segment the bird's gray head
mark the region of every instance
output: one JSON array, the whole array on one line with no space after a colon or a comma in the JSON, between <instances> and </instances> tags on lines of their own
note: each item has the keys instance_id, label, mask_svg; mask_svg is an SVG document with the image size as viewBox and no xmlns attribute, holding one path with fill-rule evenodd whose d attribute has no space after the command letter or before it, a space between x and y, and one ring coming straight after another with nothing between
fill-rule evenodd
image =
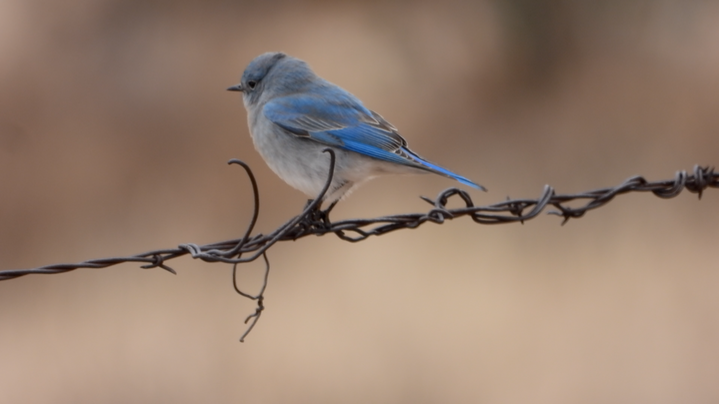
<instances>
[{"instance_id":1,"label":"bird's gray head","mask_svg":"<svg viewBox=\"0 0 719 404\"><path fill-rule=\"evenodd\" d=\"M242 76L240 83L227 89L229 91L241 91L246 103L250 105L256 104L261 95L266 92L271 92L276 95L298 91L305 85L312 81L316 76L305 62L280 52L269 52L261 55L252 60L246 68Z\"/></svg>"}]
</instances>

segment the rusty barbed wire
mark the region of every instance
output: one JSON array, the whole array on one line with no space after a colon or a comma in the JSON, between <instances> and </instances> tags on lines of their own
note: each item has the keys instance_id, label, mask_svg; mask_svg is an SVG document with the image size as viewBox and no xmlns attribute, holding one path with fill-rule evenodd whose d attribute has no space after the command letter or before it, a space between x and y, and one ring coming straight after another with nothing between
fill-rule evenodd
<instances>
[{"instance_id":1,"label":"rusty barbed wire","mask_svg":"<svg viewBox=\"0 0 719 404\"><path fill-rule=\"evenodd\" d=\"M267 250L279 241L292 241L309 236L320 236L332 233L344 241L359 242L371 236L380 236L400 229L414 229L428 222L441 224L445 221L467 216L476 223L485 225L523 222L533 219L550 206L556 208L546 213L563 217L562 225L571 219L580 218L587 212L605 205L617 196L633 192L650 192L661 198L673 198L685 190L698 194L699 199L707 188L719 188L719 173L715 173L713 167L694 166L691 175L685 171L678 171L673 179L650 182L640 176L634 176L615 186L574 194L556 194L551 186L545 185L541 194L537 199L514 199L484 206L475 206L468 193L457 188L450 188L443 191L434 199L420 197L432 206L429 212L392 215L366 219L349 219L331 222L329 216L334 204L323 210L318 209L330 185L334 172L335 155L331 149L325 149L330 155L330 171L324 188L316 199L309 201L303 212L269 234L251 234L259 214L259 193L257 183L250 167L242 161L233 159L228 164L237 164L244 168L251 182L254 198L254 208L250 223L243 237L200 246L192 243L182 244L175 248L156 250L130 256L93 259L77 263L48 265L30 269L0 270L0 281L13 279L30 274L58 274L82 268L104 268L124 263L141 263L141 268L148 269L159 267L176 275L175 270L165 263L170 260L187 255L210 263L217 262L233 264L233 286L238 294L258 302L256 311L245 319L245 323L252 322L240 341L251 331L264 309L263 301L269 273L269 261L266 254ZM264 282L259 293L252 295L242 292L236 282L237 264L252 262L261 256L265 259ZM465 206L457 208L446 207L451 199L460 199ZM583 206L571 207L566 204L574 201L584 201Z\"/></svg>"},{"instance_id":2,"label":"rusty barbed wire","mask_svg":"<svg viewBox=\"0 0 719 404\"><path fill-rule=\"evenodd\" d=\"M30 269L0 270L0 282L31 274L58 274L82 268L103 268L124 263L140 263L147 269L158 267L176 274L165 262L189 254L194 258L209 262L241 263L254 261L276 242L294 240L313 235L318 236L333 233L343 240L353 242L361 241L371 236L380 236L396 230L416 228L427 222L441 224L446 220L468 216L475 222L481 224L501 224L527 221L534 218L550 205L556 209L547 213L563 217L562 225L572 218L580 218L587 212L607 204L616 196L634 192L651 192L659 198L672 198L678 195L685 189L700 196L707 188L719 188L719 173L714 172L714 168L695 166L691 175L684 171L678 171L673 179L650 182L640 176L631 177L615 187L610 187L572 194L556 194L552 186L546 185L538 199L514 199L483 206L475 206L468 193L454 187L441 192L434 200L426 197L420 197L433 206L428 212L392 215L366 219L349 219L333 222L329 221L329 212L333 206L323 211L316 209L318 198L309 204L302 213L269 234L250 235L259 214L259 197L256 181L249 166L238 160L231 160L230 164L238 164L244 167L252 183L255 200L254 214L243 238L218 242L201 246L194 244L183 244L175 248L156 250L130 256L93 259L77 263L53 264ZM458 208L448 208L447 204L452 197L460 198L465 206ZM566 202L587 200L583 206L569 207ZM248 258L240 258L247 253L255 253Z\"/></svg>"}]
</instances>

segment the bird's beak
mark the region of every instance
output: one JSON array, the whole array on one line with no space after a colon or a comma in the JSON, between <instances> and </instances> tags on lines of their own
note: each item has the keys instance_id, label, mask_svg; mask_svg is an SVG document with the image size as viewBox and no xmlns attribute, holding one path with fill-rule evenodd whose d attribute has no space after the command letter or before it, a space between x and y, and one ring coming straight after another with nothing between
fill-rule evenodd
<instances>
[{"instance_id":1,"label":"bird's beak","mask_svg":"<svg viewBox=\"0 0 719 404\"><path fill-rule=\"evenodd\" d=\"M228 88L227 87L227 91L236 91L243 92L244 89L241 84L237 84L237 85L232 86Z\"/></svg>"}]
</instances>

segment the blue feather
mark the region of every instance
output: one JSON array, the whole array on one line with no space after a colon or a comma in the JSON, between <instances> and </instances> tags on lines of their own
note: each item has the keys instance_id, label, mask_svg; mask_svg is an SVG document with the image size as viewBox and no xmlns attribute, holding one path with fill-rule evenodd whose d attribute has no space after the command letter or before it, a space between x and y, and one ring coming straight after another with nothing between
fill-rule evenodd
<instances>
[{"instance_id":1,"label":"blue feather","mask_svg":"<svg viewBox=\"0 0 719 404\"><path fill-rule=\"evenodd\" d=\"M380 115L364 107L356 97L335 86L330 97L327 93L328 89L322 88L325 92L321 95L310 92L276 98L266 103L263 109L264 115L272 122L297 136L306 137L327 145L354 152L380 160L422 169L451 178L471 187L484 190L482 186L439 166L425 160L408 149L405 139L397 132L396 128L383 119Z\"/></svg>"}]
</instances>

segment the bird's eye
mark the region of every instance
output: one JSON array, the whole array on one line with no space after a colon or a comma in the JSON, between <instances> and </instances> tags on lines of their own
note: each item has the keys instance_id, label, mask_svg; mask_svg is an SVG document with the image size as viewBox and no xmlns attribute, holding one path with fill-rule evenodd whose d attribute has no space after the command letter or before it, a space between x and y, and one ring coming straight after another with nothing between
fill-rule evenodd
<instances>
[{"instance_id":1,"label":"bird's eye","mask_svg":"<svg viewBox=\"0 0 719 404\"><path fill-rule=\"evenodd\" d=\"M254 89L256 87L257 83L257 81L253 80L251 80L247 82L247 84L250 89Z\"/></svg>"}]
</instances>

